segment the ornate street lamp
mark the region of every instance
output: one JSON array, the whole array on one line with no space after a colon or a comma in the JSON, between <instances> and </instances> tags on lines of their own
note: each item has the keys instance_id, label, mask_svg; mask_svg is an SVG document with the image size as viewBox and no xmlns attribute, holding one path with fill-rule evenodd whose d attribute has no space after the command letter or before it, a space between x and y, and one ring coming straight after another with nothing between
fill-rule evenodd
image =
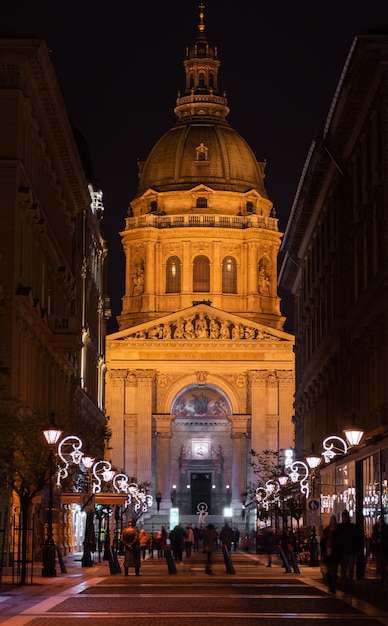
<instances>
[{"instance_id":1,"label":"ornate street lamp","mask_svg":"<svg viewBox=\"0 0 388 626\"><path fill-rule=\"evenodd\" d=\"M285 515L285 495L281 490L286 487L289 477L283 470L279 476L278 475L277 480L279 487L282 509L282 529L283 541L285 544L285 539L287 536L287 526L288 516Z\"/></svg>"},{"instance_id":2,"label":"ornate street lamp","mask_svg":"<svg viewBox=\"0 0 388 626\"><path fill-rule=\"evenodd\" d=\"M318 543L316 535L316 528L315 523L312 527L312 532L310 542L310 554L309 567L315 567L319 565L318 547ZM316 455L313 453L306 457L306 461L308 465L311 470L311 477L312 497L315 498L315 487L316 471L319 466L321 462L321 457ZM320 500L319 502L319 508L320 506Z\"/></svg>"},{"instance_id":3,"label":"ornate street lamp","mask_svg":"<svg viewBox=\"0 0 388 626\"><path fill-rule=\"evenodd\" d=\"M176 497L177 499L176 484L172 485L171 498L172 506L175 507L176 507Z\"/></svg>"},{"instance_id":4,"label":"ornate street lamp","mask_svg":"<svg viewBox=\"0 0 388 626\"><path fill-rule=\"evenodd\" d=\"M55 556L56 547L53 538L53 486L52 482L54 473L54 449L63 431L58 428L55 424L54 418L54 414L51 414L51 422L50 427L42 431L47 443L50 447L49 464L49 496L47 518L47 534L43 545L42 556L42 577L56 577Z\"/></svg>"},{"instance_id":5,"label":"ornate street lamp","mask_svg":"<svg viewBox=\"0 0 388 626\"><path fill-rule=\"evenodd\" d=\"M81 558L82 567L91 567L93 564L91 556L94 533L93 521L94 517L94 505L92 511L87 505L86 515L85 532L83 546L84 549L82 559ZM87 472L87 495L90 491L91 473L95 460L96 459L90 456L83 456L81 461ZM94 496L90 495L91 502L94 502Z\"/></svg>"},{"instance_id":6,"label":"ornate street lamp","mask_svg":"<svg viewBox=\"0 0 388 626\"><path fill-rule=\"evenodd\" d=\"M359 445L360 442L364 434L364 430L360 428L356 425L356 416L354 412L352 415L352 421L351 426L343 430L349 447L353 447Z\"/></svg>"}]
</instances>

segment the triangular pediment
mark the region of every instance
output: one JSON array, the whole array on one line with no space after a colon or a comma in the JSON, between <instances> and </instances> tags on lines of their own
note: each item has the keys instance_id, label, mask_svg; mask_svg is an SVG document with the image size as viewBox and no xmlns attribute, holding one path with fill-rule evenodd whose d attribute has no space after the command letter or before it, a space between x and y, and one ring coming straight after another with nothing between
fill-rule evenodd
<instances>
[{"instance_id":1,"label":"triangular pediment","mask_svg":"<svg viewBox=\"0 0 388 626\"><path fill-rule=\"evenodd\" d=\"M247 319L241 316L218 309L204 302L200 302L190 307L152 320L115 333L108 336L108 340L159 341L214 341L237 342L258 341L281 342L293 342L293 335Z\"/></svg>"}]
</instances>

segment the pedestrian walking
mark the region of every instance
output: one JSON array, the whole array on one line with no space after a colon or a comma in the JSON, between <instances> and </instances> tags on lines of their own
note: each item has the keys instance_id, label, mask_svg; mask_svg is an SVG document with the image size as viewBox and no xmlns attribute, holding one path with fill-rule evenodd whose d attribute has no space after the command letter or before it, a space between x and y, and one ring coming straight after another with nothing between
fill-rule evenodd
<instances>
[{"instance_id":1,"label":"pedestrian walking","mask_svg":"<svg viewBox=\"0 0 388 626\"><path fill-rule=\"evenodd\" d=\"M276 536L274 530L271 526L268 526L263 529L262 533L263 553L267 555L268 559L266 567L272 567L272 556L275 551L276 540L275 542Z\"/></svg>"},{"instance_id":2,"label":"pedestrian walking","mask_svg":"<svg viewBox=\"0 0 388 626\"><path fill-rule=\"evenodd\" d=\"M140 550L142 558L142 560L144 560L146 555L146 551L149 544L149 538L145 530L141 528L139 535L139 540Z\"/></svg>"},{"instance_id":3,"label":"pedestrian walking","mask_svg":"<svg viewBox=\"0 0 388 626\"><path fill-rule=\"evenodd\" d=\"M372 553L376 560L376 574L381 574L384 580L387 576L388 554L388 526L385 522L381 523L381 519L379 518L373 528L371 540Z\"/></svg>"},{"instance_id":4,"label":"pedestrian walking","mask_svg":"<svg viewBox=\"0 0 388 626\"><path fill-rule=\"evenodd\" d=\"M225 545L228 551L231 551L231 548L233 536L233 532L227 522L225 522L225 523L221 530L220 534L220 538L221 544Z\"/></svg>"},{"instance_id":5,"label":"pedestrian walking","mask_svg":"<svg viewBox=\"0 0 388 626\"><path fill-rule=\"evenodd\" d=\"M233 547L234 551L238 550L239 546L240 534L240 532L237 527L234 527L233 532Z\"/></svg>"},{"instance_id":6,"label":"pedestrian walking","mask_svg":"<svg viewBox=\"0 0 388 626\"><path fill-rule=\"evenodd\" d=\"M158 559L164 557L165 544L167 536L167 532L165 536L164 537L163 531L162 529L158 531L156 536L155 545L157 552Z\"/></svg>"},{"instance_id":7,"label":"pedestrian walking","mask_svg":"<svg viewBox=\"0 0 388 626\"><path fill-rule=\"evenodd\" d=\"M217 551L217 544L218 536L217 532L214 527L210 522L206 527L203 533L203 547L204 551L207 555L205 570L207 574L212 574L212 556L213 552Z\"/></svg>"},{"instance_id":8,"label":"pedestrian walking","mask_svg":"<svg viewBox=\"0 0 388 626\"><path fill-rule=\"evenodd\" d=\"M134 567L136 576L140 576L140 558L139 531L136 526L136 522L134 518L130 516L128 523L128 527L124 528L121 539L124 546L125 546L124 567L125 576L128 576L129 567Z\"/></svg>"},{"instance_id":9,"label":"pedestrian walking","mask_svg":"<svg viewBox=\"0 0 388 626\"><path fill-rule=\"evenodd\" d=\"M194 543L194 533L192 528L190 524L189 523L186 527L185 547L186 557L191 557L192 548Z\"/></svg>"},{"instance_id":10,"label":"pedestrian walking","mask_svg":"<svg viewBox=\"0 0 388 626\"><path fill-rule=\"evenodd\" d=\"M193 547L194 552L199 552L199 546L201 539L202 535L202 531L199 529L197 525L195 525L193 529L194 540Z\"/></svg>"},{"instance_id":11,"label":"pedestrian walking","mask_svg":"<svg viewBox=\"0 0 388 626\"><path fill-rule=\"evenodd\" d=\"M152 532L151 532L148 537L148 551L151 559L155 558L154 557L154 552L156 544L156 537L154 533Z\"/></svg>"},{"instance_id":12,"label":"pedestrian walking","mask_svg":"<svg viewBox=\"0 0 388 626\"><path fill-rule=\"evenodd\" d=\"M356 560L356 556L362 554L363 548L363 534L359 527L350 521L349 511L345 509L342 513L342 520L337 529L338 535L339 551L340 555L341 577L341 583L346 594L350 594L353 592L354 582L354 569Z\"/></svg>"},{"instance_id":13,"label":"pedestrian walking","mask_svg":"<svg viewBox=\"0 0 388 626\"><path fill-rule=\"evenodd\" d=\"M340 558L340 551L337 521L335 515L331 515L329 523L323 530L320 545L322 562L324 571L329 592L334 595L336 592L338 566Z\"/></svg>"},{"instance_id":14,"label":"pedestrian walking","mask_svg":"<svg viewBox=\"0 0 388 626\"><path fill-rule=\"evenodd\" d=\"M171 548L174 556L174 560L179 563L183 565L183 551L185 547L185 543L186 533L182 526L176 525L170 533Z\"/></svg>"}]
</instances>

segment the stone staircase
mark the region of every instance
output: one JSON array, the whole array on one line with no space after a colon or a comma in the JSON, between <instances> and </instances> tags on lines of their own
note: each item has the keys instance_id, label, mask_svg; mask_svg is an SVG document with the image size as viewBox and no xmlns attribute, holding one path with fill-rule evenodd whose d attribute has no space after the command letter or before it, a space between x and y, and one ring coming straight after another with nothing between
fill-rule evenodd
<instances>
[{"instance_id":1,"label":"stone staircase","mask_svg":"<svg viewBox=\"0 0 388 626\"><path fill-rule=\"evenodd\" d=\"M170 517L164 513L160 512L152 515L139 521L138 527L142 527L148 532L153 532L159 530L163 525L167 530L171 530L170 525ZM221 515L209 515L206 518L206 522L203 526L211 522L216 528L220 530L224 524L225 518ZM188 524L194 525L198 525L198 515L190 515L182 514L179 518L179 524L184 527ZM247 530L245 522L242 520L238 523L228 519L228 524L232 527L238 526L240 532Z\"/></svg>"}]
</instances>

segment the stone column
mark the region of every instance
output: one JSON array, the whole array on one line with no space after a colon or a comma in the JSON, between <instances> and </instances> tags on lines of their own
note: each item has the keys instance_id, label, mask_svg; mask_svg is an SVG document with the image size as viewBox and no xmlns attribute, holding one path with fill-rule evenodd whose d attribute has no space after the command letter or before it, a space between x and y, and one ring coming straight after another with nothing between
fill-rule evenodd
<instances>
[{"instance_id":1,"label":"stone column","mask_svg":"<svg viewBox=\"0 0 388 626\"><path fill-rule=\"evenodd\" d=\"M182 271L181 275L182 285L182 294L191 293L192 287L192 282L190 258L190 241L182 241Z\"/></svg>"},{"instance_id":2,"label":"stone column","mask_svg":"<svg viewBox=\"0 0 388 626\"><path fill-rule=\"evenodd\" d=\"M168 415L154 415L156 434L155 467L155 486L156 490L160 490L162 494L161 506L161 510L166 510L171 508L171 439L171 422L174 416Z\"/></svg>"},{"instance_id":3,"label":"stone column","mask_svg":"<svg viewBox=\"0 0 388 626\"><path fill-rule=\"evenodd\" d=\"M152 463L152 386L153 378L150 372L142 372L138 380L137 413L138 417L137 438L137 477L139 481L152 481L151 471Z\"/></svg>"},{"instance_id":4,"label":"stone column","mask_svg":"<svg viewBox=\"0 0 388 626\"><path fill-rule=\"evenodd\" d=\"M121 468L125 467L124 427L125 401L125 386L128 371L126 369L108 370L106 392L106 408L107 412L110 416L110 420L109 424L112 431L112 437L110 443L112 447L111 452L111 459L114 466Z\"/></svg>"},{"instance_id":5,"label":"stone column","mask_svg":"<svg viewBox=\"0 0 388 626\"><path fill-rule=\"evenodd\" d=\"M171 508L171 455L170 450L171 434L164 433L160 435L160 459L162 471L162 483L161 488L162 496L162 500L161 504L162 508Z\"/></svg>"},{"instance_id":6,"label":"stone column","mask_svg":"<svg viewBox=\"0 0 388 626\"><path fill-rule=\"evenodd\" d=\"M278 449L273 447L274 443L269 441L267 430L267 416L269 412L268 401L266 390L266 383L268 375L268 370L255 370L249 372L250 386L250 404L252 408L251 431L251 448L257 452L263 449Z\"/></svg>"},{"instance_id":7,"label":"stone column","mask_svg":"<svg viewBox=\"0 0 388 626\"><path fill-rule=\"evenodd\" d=\"M257 243L249 243L248 262L248 267L247 274L248 278L247 293L250 294L258 294L258 283L257 260Z\"/></svg>"},{"instance_id":8,"label":"stone column","mask_svg":"<svg viewBox=\"0 0 388 626\"><path fill-rule=\"evenodd\" d=\"M213 243L213 268L212 272L213 280L213 285L211 285L211 292L215 294L222 294L222 271L220 243L218 240Z\"/></svg>"},{"instance_id":9,"label":"stone column","mask_svg":"<svg viewBox=\"0 0 388 626\"><path fill-rule=\"evenodd\" d=\"M241 508L241 500L240 500L242 488L241 487L241 445L242 433L232 433L231 438L232 436L232 500L231 504L234 509L238 509Z\"/></svg>"},{"instance_id":10,"label":"stone column","mask_svg":"<svg viewBox=\"0 0 388 626\"><path fill-rule=\"evenodd\" d=\"M155 241L149 241L146 247L145 252L146 256L145 261L145 281L144 294L155 294L155 278L156 274L155 259Z\"/></svg>"}]
</instances>

